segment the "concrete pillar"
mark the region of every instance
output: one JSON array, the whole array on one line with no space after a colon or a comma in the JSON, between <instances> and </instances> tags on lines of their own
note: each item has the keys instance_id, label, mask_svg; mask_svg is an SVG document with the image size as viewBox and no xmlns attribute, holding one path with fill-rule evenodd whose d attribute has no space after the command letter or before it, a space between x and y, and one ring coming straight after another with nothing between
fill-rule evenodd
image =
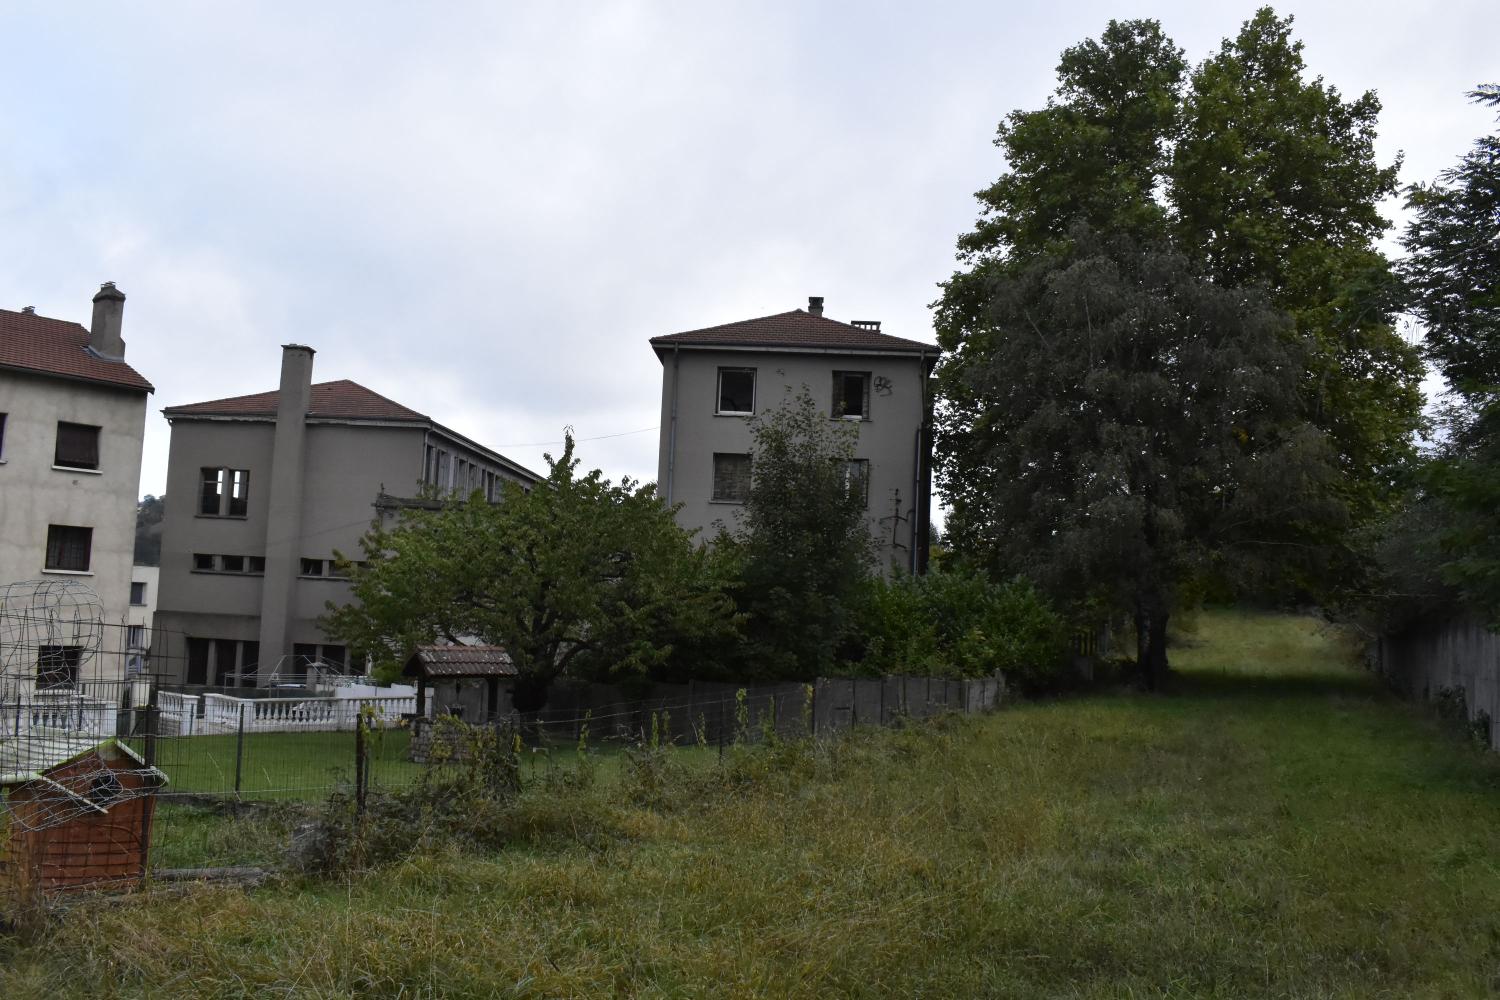
<instances>
[{"instance_id":1,"label":"concrete pillar","mask_svg":"<svg viewBox=\"0 0 1500 1000\"><path fill-rule=\"evenodd\" d=\"M300 569L306 430L314 350L304 345L284 344L270 480L259 642L258 683L263 684L293 650L287 626L292 616Z\"/></svg>"}]
</instances>

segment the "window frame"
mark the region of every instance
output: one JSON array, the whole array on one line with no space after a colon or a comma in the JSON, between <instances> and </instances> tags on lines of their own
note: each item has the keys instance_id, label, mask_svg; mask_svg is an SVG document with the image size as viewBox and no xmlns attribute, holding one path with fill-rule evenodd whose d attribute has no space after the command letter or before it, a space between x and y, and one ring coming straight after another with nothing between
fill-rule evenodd
<instances>
[{"instance_id":1,"label":"window frame","mask_svg":"<svg viewBox=\"0 0 1500 1000\"><path fill-rule=\"evenodd\" d=\"M49 524L44 559L44 572L91 574L93 526ZM83 532L82 536L74 536L72 544L76 546L79 537L83 538L83 566L64 565L62 556L66 554L69 547L69 540L54 535L60 531Z\"/></svg>"},{"instance_id":2,"label":"window frame","mask_svg":"<svg viewBox=\"0 0 1500 1000\"><path fill-rule=\"evenodd\" d=\"M130 588L130 598L129 602L131 606L140 607L147 605L147 581L131 581Z\"/></svg>"},{"instance_id":3,"label":"window frame","mask_svg":"<svg viewBox=\"0 0 1500 1000\"><path fill-rule=\"evenodd\" d=\"M715 416L754 417L758 391L758 369L753 367L733 366L718 366L716 377ZM730 410L724 408L724 378L725 374L748 374L750 378L750 404L748 410Z\"/></svg>"},{"instance_id":4,"label":"window frame","mask_svg":"<svg viewBox=\"0 0 1500 1000\"><path fill-rule=\"evenodd\" d=\"M853 479L857 476L859 480L862 494L862 506L864 510L869 510L870 464L869 459L861 458L854 458L843 461L842 472L845 489L849 492Z\"/></svg>"},{"instance_id":5,"label":"window frame","mask_svg":"<svg viewBox=\"0 0 1500 1000\"><path fill-rule=\"evenodd\" d=\"M749 453L727 452L713 452L712 459L710 502L714 503L743 504L748 500L753 474L753 456ZM743 496L732 496L720 490L720 459L743 459L745 466Z\"/></svg>"},{"instance_id":6,"label":"window frame","mask_svg":"<svg viewBox=\"0 0 1500 1000\"><path fill-rule=\"evenodd\" d=\"M61 470L91 472L96 473L100 472L102 446L101 448L102 426L59 420L56 426L54 448L53 467ZM63 452L65 439L64 428L68 428L71 435L76 431L85 431L93 433L83 436L91 439L91 446L83 449L81 457L78 453L65 456ZM81 439L75 434L70 443L75 444ZM92 454L92 461L86 461L88 454ZM86 460L73 460L80 457Z\"/></svg>"},{"instance_id":7,"label":"window frame","mask_svg":"<svg viewBox=\"0 0 1500 1000\"><path fill-rule=\"evenodd\" d=\"M872 371L848 370L833 370L830 412L831 417L836 420L867 421L871 419L871 399L873 376ZM846 401L845 388L845 381L852 378L860 378L862 389L862 396L859 414L842 412L848 408L840 405Z\"/></svg>"},{"instance_id":8,"label":"window frame","mask_svg":"<svg viewBox=\"0 0 1500 1000\"><path fill-rule=\"evenodd\" d=\"M80 678L83 648L77 645L59 644L42 644L37 647L37 654L35 686L39 690L75 690ZM60 654L60 659L44 663L44 657Z\"/></svg>"},{"instance_id":9,"label":"window frame","mask_svg":"<svg viewBox=\"0 0 1500 1000\"><path fill-rule=\"evenodd\" d=\"M197 517L209 517L243 519L248 517L248 495L249 469L240 469L224 466L206 467L200 467ZM209 509L209 496L213 497L212 510ZM211 495L208 490L210 483L214 487Z\"/></svg>"}]
</instances>

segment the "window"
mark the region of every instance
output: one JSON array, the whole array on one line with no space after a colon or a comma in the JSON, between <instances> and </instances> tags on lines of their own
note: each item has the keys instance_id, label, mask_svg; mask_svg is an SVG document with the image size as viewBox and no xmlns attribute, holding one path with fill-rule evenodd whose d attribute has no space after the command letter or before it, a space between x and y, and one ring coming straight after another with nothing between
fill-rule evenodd
<instances>
[{"instance_id":1,"label":"window","mask_svg":"<svg viewBox=\"0 0 1500 1000\"><path fill-rule=\"evenodd\" d=\"M144 606L147 602L147 583L143 581L132 581L130 591L130 604L134 606Z\"/></svg>"},{"instance_id":2,"label":"window","mask_svg":"<svg viewBox=\"0 0 1500 1000\"><path fill-rule=\"evenodd\" d=\"M186 639L188 648L186 684L208 685L211 677L214 685L224 687L255 687L257 680L259 642L228 639L190 638Z\"/></svg>"},{"instance_id":3,"label":"window","mask_svg":"<svg viewBox=\"0 0 1500 1000\"><path fill-rule=\"evenodd\" d=\"M130 625L127 629L127 648L133 650L145 649L145 625Z\"/></svg>"},{"instance_id":4,"label":"window","mask_svg":"<svg viewBox=\"0 0 1500 1000\"><path fill-rule=\"evenodd\" d=\"M843 475L845 486L851 493L859 497L862 506L868 508L869 482L869 461L865 459L854 459L844 463Z\"/></svg>"},{"instance_id":5,"label":"window","mask_svg":"<svg viewBox=\"0 0 1500 1000\"><path fill-rule=\"evenodd\" d=\"M717 453L713 454L713 484L711 500L725 502L744 503L748 498L751 479L751 458L750 454Z\"/></svg>"},{"instance_id":6,"label":"window","mask_svg":"<svg viewBox=\"0 0 1500 1000\"><path fill-rule=\"evenodd\" d=\"M833 371L832 416L836 419L869 419L871 373L863 372Z\"/></svg>"},{"instance_id":7,"label":"window","mask_svg":"<svg viewBox=\"0 0 1500 1000\"><path fill-rule=\"evenodd\" d=\"M265 558L261 556L251 556L247 558L248 566L248 572L252 574L263 574L265 569Z\"/></svg>"},{"instance_id":8,"label":"window","mask_svg":"<svg viewBox=\"0 0 1500 1000\"><path fill-rule=\"evenodd\" d=\"M4 453L4 433L7 413L0 413L0 461L3 461Z\"/></svg>"},{"instance_id":9,"label":"window","mask_svg":"<svg viewBox=\"0 0 1500 1000\"><path fill-rule=\"evenodd\" d=\"M54 461L56 466L78 469L97 470L99 466L99 443L100 427L58 421Z\"/></svg>"},{"instance_id":10,"label":"window","mask_svg":"<svg viewBox=\"0 0 1500 1000\"><path fill-rule=\"evenodd\" d=\"M193 569L197 572L216 572L232 574L262 575L266 566L264 557L227 554L195 553L193 557L194 562Z\"/></svg>"},{"instance_id":11,"label":"window","mask_svg":"<svg viewBox=\"0 0 1500 1000\"><path fill-rule=\"evenodd\" d=\"M195 571L214 571L216 568L216 558L213 554L195 553L193 557Z\"/></svg>"},{"instance_id":12,"label":"window","mask_svg":"<svg viewBox=\"0 0 1500 1000\"><path fill-rule=\"evenodd\" d=\"M756 368L718 368L718 392L716 414L751 415L755 412L755 392Z\"/></svg>"},{"instance_id":13,"label":"window","mask_svg":"<svg viewBox=\"0 0 1500 1000\"><path fill-rule=\"evenodd\" d=\"M91 553L92 527L49 525L46 552L45 570L86 572L90 569Z\"/></svg>"},{"instance_id":14,"label":"window","mask_svg":"<svg viewBox=\"0 0 1500 1000\"><path fill-rule=\"evenodd\" d=\"M200 501L199 514L205 516L245 517L248 513L248 470L204 467L201 471Z\"/></svg>"},{"instance_id":15,"label":"window","mask_svg":"<svg viewBox=\"0 0 1500 1000\"><path fill-rule=\"evenodd\" d=\"M301 558L301 575L306 576L324 576L324 560L308 558Z\"/></svg>"},{"instance_id":16,"label":"window","mask_svg":"<svg viewBox=\"0 0 1500 1000\"><path fill-rule=\"evenodd\" d=\"M82 651L82 647L67 645L39 645L38 650L36 683L39 688L55 689L62 688L71 688L77 685Z\"/></svg>"},{"instance_id":17,"label":"window","mask_svg":"<svg viewBox=\"0 0 1500 1000\"><path fill-rule=\"evenodd\" d=\"M223 572L232 573L243 573L245 569L245 557L240 555L227 555L220 555L220 567Z\"/></svg>"}]
</instances>

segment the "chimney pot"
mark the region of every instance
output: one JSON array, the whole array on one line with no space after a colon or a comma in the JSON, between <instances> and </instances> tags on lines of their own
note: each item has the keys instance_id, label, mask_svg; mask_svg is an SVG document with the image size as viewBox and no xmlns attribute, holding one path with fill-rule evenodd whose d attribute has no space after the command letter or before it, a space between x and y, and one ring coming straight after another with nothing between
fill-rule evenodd
<instances>
[{"instance_id":1,"label":"chimney pot","mask_svg":"<svg viewBox=\"0 0 1500 1000\"><path fill-rule=\"evenodd\" d=\"M110 281L104 283L93 298L93 312L88 341L88 346L99 356L115 360L123 359L125 352L125 343L121 336L123 309L126 296Z\"/></svg>"},{"instance_id":2,"label":"chimney pot","mask_svg":"<svg viewBox=\"0 0 1500 1000\"><path fill-rule=\"evenodd\" d=\"M824 300L824 296L809 296L808 303L808 311L811 315L821 317L823 313Z\"/></svg>"},{"instance_id":3,"label":"chimney pot","mask_svg":"<svg viewBox=\"0 0 1500 1000\"><path fill-rule=\"evenodd\" d=\"M35 305L28 305L23 307L21 311L23 314L34 315L35 313Z\"/></svg>"}]
</instances>

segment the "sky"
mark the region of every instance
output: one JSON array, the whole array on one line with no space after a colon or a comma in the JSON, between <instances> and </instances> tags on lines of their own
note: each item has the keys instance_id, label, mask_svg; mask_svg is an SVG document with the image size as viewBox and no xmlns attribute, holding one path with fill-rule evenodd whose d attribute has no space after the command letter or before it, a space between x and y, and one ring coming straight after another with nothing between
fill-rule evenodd
<instances>
[{"instance_id":1,"label":"sky","mask_svg":"<svg viewBox=\"0 0 1500 1000\"><path fill-rule=\"evenodd\" d=\"M0 305L89 324L92 294L107 280L124 290L127 360L156 386L148 413L140 492L163 492L170 434L161 408L276 388L282 343L315 347L315 382L351 378L539 471L571 426L585 467L646 481L655 479L661 374L649 337L805 307L808 295L824 295L831 318L882 320L884 332L930 342L937 285L955 269L954 242L978 217L973 194L1004 171L993 130L1011 109L1040 107L1054 87L1057 55L1117 18L1154 17L1196 63L1255 12L1243 4L705 2L364 3L5 3L0 21ZM1378 151L1383 163L1403 155L1402 182L1431 180L1493 126L1493 112L1465 103L1464 92L1499 76L1500 3L1462 0L1448 3L1288 3L1309 69L1350 96L1373 88L1384 102Z\"/></svg>"}]
</instances>

